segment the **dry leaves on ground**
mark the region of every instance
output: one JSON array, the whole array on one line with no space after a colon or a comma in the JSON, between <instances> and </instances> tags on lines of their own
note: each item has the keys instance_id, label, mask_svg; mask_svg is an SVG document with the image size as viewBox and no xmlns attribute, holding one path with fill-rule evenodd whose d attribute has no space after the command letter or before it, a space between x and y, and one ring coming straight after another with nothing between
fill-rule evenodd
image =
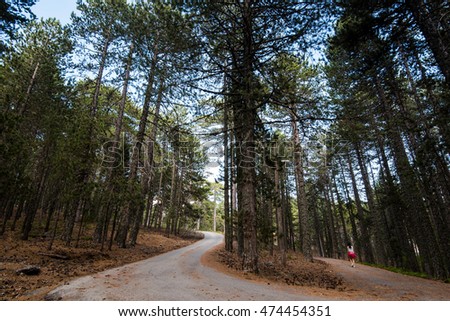
<instances>
[{"instance_id":1,"label":"dry leaves on ground","mask_svg":"<svg viewBox=\"0 0 450 321\"><path fill-rule=\"evenodd\" d=\"M271 281L284 283L290 285L317 287L327 289L343 290L345 287L342 278L336 275L327 264L321 261L315 260L312 263L305 259L301 253L289 252L286 266L282 266L279 255L275 252L272 256L268 251L263 251L260 256L259 263L259 277ZM218 249L214 254L215 259L227 267L244 274L249 274L242 270L241 260L237 254L228 252L222 249Z\"/></svg>"},{"instance_id":2,"label":"dry leaves on ground","mask_svg":"<svg viewBox=\"0 0 450 321\"><path fill-rule=\"evenodd\" d=\"M48 240L37 238L26 241L17 240L17 236L6 233L0 240L0 300L42 300L47 293L57 286L68 281L73 278L90 274L134 262L189 245L202 237L197 234L188 234L184 238L171 236L167 237L160 233L154 232L142 231L139 236L137 246L124 249L113 246L111 251L106 250L100 251L99 246L88 240L81 241L78 248L63 246L62 241L56 241L51 251L47 251ZM16 271L27 267L40 267L40 273L36 275L27 275Z\"/></svg>"}]
</instances>

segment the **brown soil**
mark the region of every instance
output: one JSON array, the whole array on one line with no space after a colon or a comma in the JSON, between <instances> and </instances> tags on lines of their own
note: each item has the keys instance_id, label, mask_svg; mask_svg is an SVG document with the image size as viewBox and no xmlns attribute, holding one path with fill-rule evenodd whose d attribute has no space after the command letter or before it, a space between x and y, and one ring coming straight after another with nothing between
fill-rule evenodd
<instances>
[{"instance_id":1,"label":"brown soil","mask_svg":"<svg viewBox=\"0 0 450 321\"><path fill-rule=\"evenodd\" d=\"M260 258L260 274L256 275L242 270L240 261L236 254L231 254L225 251L222 244L206 254L202 259L202 263L221 272L240 278L256 282L268 284L275 288L291 291L297 291L302 294L318 297L322 297L326 300L365 300L376 301L420 300L445 301L450 300L450 284L437 280L424 279L395 273L381 269L357 264L356 268L352 268L346 260L324 259L317 259L312 262L306 261L300 253L289 252L286 268L282 266L277 255L271 256L268 252L263 252Z\"/></svg>"},{"instance_id":2,"label":"brown soil","mask_svg":"<svg viewBox=\"0 0 450 321\"><path fill-rule=\"evenodd\" d=\"M189 235L183 238L173 236L169 238L157 232L142 231L139 236L137 246L124 249L113 246L111 251L106 250L100 251L100 247L87 240L82 241L77 248L64 247L62 241L55 241L51 251L47 250L48 240L37 238L26 241L18 240L16 236L7 233L0 238L0 300L14 300L18 301L29 300L42 300L47 293L54 288L76 277L82 276L105 270L141 260L182 247L189 245L198 240L199 235ZM31 276L16 273L16 270L30 266L38 266L41 270L40 274Z\"/></svg>"},{"instance_id":3,"label":"brown soil","mask_svg":"<svg viewBox=\"0 0 450 321\"><path fill-rule=\"evenodd\" d=\"M446 301L450 300L450 285L441 281L413 277L391 272L381 269L357 264L357 268L352 268L348 262L344 260L326 259L322 258L310 262L306 261L301 254L289 252L286 268L282 266L277 255L272 256L267 253L262 253L260 260L260 274L257 275L243 271L238 257L225 251L222 244L206 254L202 259L202 263L223 273L236 277L256 282L268 284L280 290L293 291L316 297L322 297L326 300L340 300L357 301L362 300L379 301L417 300Z\"/></svg>"},{"instance_id":4,"label":"brown soil","mask_svg":"<svg viewBox=\"0 0 450 321\"><path fill-rule=\"evenodd\" d=\"M249 281L266 284L280 290L297 291L302 294L327 299L333 299L352 300L358 295L359 291L353 290L349 293L347 285L343 278L333 271L332 267L328 264L318 260L310 262L304 259L301 253L289 252L286 268L279 263L279 258L276 253L272 256L267 252L262 252L260 258L260 271L259 275L242 270L240 260L235 253L231 254L223 249L223 245L220 245L202 257L202 263L223 273Z\"/></svg>"},{"instance_id":5,"label":"brown soil","mask_svg":"<svg viewBox=\"0 0 450 321\"><path fill-rule=\"evenodd\" d=\"M226 252L221 244L201 258L203 264L230 275L254 282L268 284L277 289L292 291L297 291L302 294L317 297L322 297L327 300L450 300L450 285L442 282L411 277L357 264L357 268L351 268L348 262L342 260L324 259L307 262L300 253L289 252L287 265L283 268L277 255L272 256L265 252L261 252L260 265L260 274L256 275L242 270L240 260L237 255ZM0 300L43 300L47 293L58 286L68 282L74 278L113 268L144 259L192 244L199 236L194 234L184 238L174 237L168 238L158 233L143 231L139 234L138 244L132 248L122 249L115 247L110 251L100 251L98 246L87 240L80 243L78 248L65 248L61 241L56 241L51 251L47 250L48 240L37 238L27 241L21 241L11 234L5 234L0 240ZM29 266L39 266L42 272L38 275L30 276L16 273L16 270Z\"/></svg>"},{"instance_id":6,"label":"brown soil","mask_svg":"<svg viewBox=\"0 0 450 321\"><path fill-rule=\"evenodd\" d=\"M273 256L264 251L260 253L259 264L259 275L254 277L263 280L291 285L315 287L329 289L343 289L344 287L342 279L330 270L329 265L321 261L315 260L312 262L306 261L301 253L291 252L287 253L287 261L286 266L282 266L279 255L275 252ZM224 250L222 245L222 248L217 248L210 254L214 260L230 269L235 271L239 274L246 277L250 274L242 269L241 260L236 253L230 253Z\"/></svg>"}]
</instances>

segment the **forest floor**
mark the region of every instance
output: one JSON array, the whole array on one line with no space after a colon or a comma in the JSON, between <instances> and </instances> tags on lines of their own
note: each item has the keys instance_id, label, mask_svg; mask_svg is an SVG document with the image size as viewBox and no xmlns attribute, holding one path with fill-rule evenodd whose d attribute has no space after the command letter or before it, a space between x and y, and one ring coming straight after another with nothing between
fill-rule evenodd
<instances>
[{"instance_id":1,"label":"forest floor","mask_svg":"<svg viewBox=\"0 0 450 321\"><path fill-rule=\"evenodd\" d=\"M283 267L277 254L271 255L267 252L263 252L260 258L260 275L255 275L242 270L240 260L236 254L226 252L221 245L208 253L203 259L203 263L224 273L243 279L264 283L277 284L280 288L290 289L294 287L306 295L321 297L326 300L410 301L414 300L429 301L450 301L450 284L439 280L427 279L391 272L384 269L358 264L353 269L348 261L344 260L324 258L315 258L313 262L306 261L301 253L288 252L287 266Z\"/></svg>"},{"instance_id":2,"label":"forest floor","mask_svg":"<svg viewBox=\"0 0 450 321\"><path fill-rule=\"evenodd\" d=\"M194 267L207 266L227 275L267 287L273 292L276 289L288 293L306 296L328 300L450 300L450 285L439 281L407 276L372 267L357 264L356 268L352 268L347 261L331 259L315 259L313 263L306 261L300 253L289 252L286 267L281 266L278 254L271 255L267 252L262 252L260 260L260 272L258 276L241 269L240 260L236 254L231 254L223 250L223 245L219 245L204 255L198 254L202 264L195 260L192 250L188 250L192 266L186 266L185 255L180 255L180 266L184 266L187 278L192 278L196 272L206 278L208 284L208 270L201 269L194 273ZM124 249L113 247L112 251L93 249L90 241L84 240L77 249L64 247L60 241L56 241L52 250L47 251L48 241L34 238L29 241L19 241L16 236L5 234L0 240L0 300L43 300L49 292L59 286L70 283L76 278L139 261L186 246L195 242L199 236L195 235L185 238L172 237L168 238L158 232L141 231L136 247ZM15 272L27 266L40 266L41 272L37 275L29 276ZM223 278L228 286L233 283L229 279ZM217 275L213 273L212 280L219 281ZM182 279L176 279L177 284L181 284ZM248 288L250 283L240 285ZM175 265L174 257L170 264ZM211 300L215 296L206 296ZM183 273L177 272L180 278ZM202 288L197 284L194 288Z\"/></svg>"},{"instance_id":3,"label":"forest floor","mask_svg":"<svg viewBox=\"0 0 450 321\"><path fill-rule=\"evenodd\" d=\"M94 245L88 240L82 240L77 248L64 246L62 241L56 239L51 251L47 250L49 241L41 238L33 238L27 241L18 240L17 236L6 232L0 239L0 300L13 300L17 301L30 300L42 300L50 290L75 278L142 260L186 246L198 240L201 236L197 234L187 235L183 238L171 236L167 237L157 232L141 231L136 246L124 249L113 246L111 251L106 250L100 251L98 245ZM37 275L26 275L15 271L30 266L38 266L41 272Z\"/></svg>"},{"instance_id":4,"label":"forest floor","mask_svg":"<svg viewBox=\"0 0 450 321\"><path fill-rule=\"evenodd\" d=\"M319 260L315 260L312 262L306 261L301 253L290 251L287 254L287 261L286 266L282 266L279 254L275 250L272 255L267 251L261 251L259 259L259 273L258 275L242 270L241 260L237 254L228 252L221 245L205 255L202 262L207 265L226 273L242 278L257 281L311 288L334 290L341 292L346 288L342 277L332 271L329 264Z\"/></svg>"}]
</instances>

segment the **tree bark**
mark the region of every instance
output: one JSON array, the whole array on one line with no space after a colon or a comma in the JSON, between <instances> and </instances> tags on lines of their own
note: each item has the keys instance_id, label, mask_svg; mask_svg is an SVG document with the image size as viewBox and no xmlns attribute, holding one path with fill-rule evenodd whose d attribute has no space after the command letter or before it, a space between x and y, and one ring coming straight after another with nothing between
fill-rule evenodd
<instances>
[{"instance_id":1,"label":"tree bark","mask_svg":"<svg viewBox=\"0 0 450 321\"><path fill-rule=\"evenodd\" d=\"M371 243L369 231L367 224L367 221L365 217L364 212L358 190L352 162L349 155L347 158L352 185L355 200L357 211L357 217L361 224L361 237L360 239L364 257L367 262L373 263L374 261L373 253Z\"/></svg>"},{"instance_id":2,"label":"tree bark","mask_svg":"<svg viewBox=\"0 0 450 321\"><path fill-rule=\"evenodd\" d=\"M435 239L436 232L430 219L430 216L423 203L421 194L418 188L418 183L414 171L409 162L408 158L399 129L395 122L392 112L388 105L387 99L378 77L376 83L377 94L381 105L383 114L388 127L387 133L391 147L393 151L394 160L400 181L401 190L401 195L405 201L406 211L408 215L409 224L412 229L414 237L414 241L417 245L419 253L422 258L423 267L426 273L440 277L448 275L448 270L443 260L446 256L442 251L442 245Z\"/></svg>"},{"instance_id":3,"label":"tree bark","mask_svg":"<svg viewBox=\"0 0 450 321\"><path fill-rule=\"evenodd\" d=\"M142 195L144 199L147 198L147 209L145 207L145 203L141 202L132 227L130 237L130 243L133 247L136 244L137 238L139 232L140 226L148 220L148 213L152 210L154 194L153 188L154 172L154 145L156 142L156 138L158 130L158 126L160 115L160 111L164 89L164 81L163 79L159 85L157 99L155 108L152 128L147 146L147 160L145 166L147 172L143 175L142 184ZM144 208L146 213L146 217L143 221L142 219Z\"/></svg>"},{"instance_id":4,"label":"tree bark","mask_svg":"<svg viewBox=\"0 0 450 321\"><path fill-rule=\"evenodd\" d=\"M113 184L114 169L121 164L119 164L120 160L115 159L116 155L117 155L116 150L118 146L122 131L123 123L123 119L127 98L131 69L133 59L134 45L132 41L129 48L128 57L125 69L124 81L121 96L121 100L119 105L118 114L115 123L114 137L112 143L112 145L107 152L111 152L113 163L108 167L106 182L107 180L106 193L108 195L113 196L114 182ZM110 217L109 213L100 208L99 215L94 236L94 237L99 243L106 238L105 234ZM110 203L110 200L106 201ZM109 208L108 204L107 208Z\"/></svg>"},{"instance_id":5,"label":"tree bark","mask_svg":"<svg viewBox=\"0 0 450 321\"><path fill-rule=\"evenodd\" d=\"M300 138L295 115L291 111L291 123L294 152L294 165L297 200L297 204L299 219L299 228L302 248L301 249L304 256L307 260L312 261L313 258L312 253L312 248L310 230L310 221L309 217L305 183L304 177L303 156L303 150L300 143Z\"/></svg>"},{"instance_id":6,"label":"tree bark","mask_svg":"<svg viewBox=\"0 0 450 321\"><path fill-rule=\"evenodd\" d=\"M101 56L99 68L96 80L95 89L95 90L91 107L91 115L94 119L96 117L98 109L98 104L101 87L104 69L106 64L106 62L109 46L111 42L111 33L109 29L106 33L106 37L104 40Z\"/></svg>"},{"instance_id":7,"label":"tree bark","mask_svg":"<svg viewBox=\"0 0 450 321\"><path fill-rule=\"evenodd\" d=\"M448 21L450 12L441 10L440 6L443 5L444 9L449 2L440 0L435 2L438 6L438 8L430 8L430 4L428 1L420 0L408 0L406 3L413 16L415 21L427 42L440 69L446 80L447 86L450 86L450 56L448 48L448 44L450 43L450 37L447 28L440 28L441 20Z\"/></svg>"},{"instance_id":8,"label":"tree bark","mask_svg":"<svg viewBox=\"0 0 450 321\"><path fill-rule=\"evenodd\" d=\"M373 224L374 230L374 235L375 241L377 245L375 248L375 258L376 262L380 262L385 265L386 263L385 259L386 257L386 249L384 245L386 238L380 213L379 213L377 205L374 199L374 196L367 169L359 141L354 143L354 148L356 155L357 160L361 173L365 190L370 213L371 214L370 219Z\"/></svg>"},{"instance_id":9,"label":"tree bark","mask_svg":"<svg viewBox=\"0 0 450 321\"><path fill-rule=\"evenodd\" d=\"M38 71L40 66L40 62L37 62L36 64L31 78L27 89L24 101L19 111L20 115L23 115L28 107L28 104L31 93L36 81Z\"/></svg>"},{"instance_id":10,"label":"tree bark","mask_svg":"<svg viewBox=\"0 0 450 321\"><path fill-rule=\"evenodd\" d=\"M275 160L274 183L274 189L275 195L274 199L276 212L277 232L277 236L278 248L280 252L281 262L282 266L286 266L286 234L284 218L282 207L282 199L280 185L280 170L281 172L279 161L278 159Z\"/></svg>"},{"instance_id":11,"label":"tree bark","mask_svg":"<svg viewBox=\"0 0 450 321\"><path fill-rule=\"evenodd\" d=\"M155 42L151 64L148 78L143 107L135 142L135 147L133 151L130 167L129 182L129 194L134 195L138 194L137 187L137 176L144 139L149 111L153 90L153 86L155 78L158 53L158 49L157 42ZM136 218L138 214L139 203L141 200L138 201L136 198L128 203L125 207L121 218L119 224L116 237L116 240L120 248L125 248L127 241L129 229Z\"/></svg>"},{"instance_id":12,"label":"tree bark","mask_svg":"<svg viewBox=\"0 0 450 321\"><path fill-rule=\"evenodd\" d=\"M254 72L253 18L252 1L247 0L242 4L243 36L243 51L242 64L239 65L237 71L241 76L241 80L236 89L240 92L239 97L233 102L235 131L236 142L238 146L237 155L237 176L238 206L239 214L242 218L243 232L243 242L242 265L244 270L248 270L258 273L258 260L256 212L256 183L255 160L255 148L254 131L256 123L256 104L254 96L253 82Z\"/></svg>"},{"instance_id":13,"label":"tree bark","mask_svg":"<svg viewBox=\"0 0 450 321\"><path fill-rule=\"evenodd\" d=\"M344 187L345 197L347 199L346 203L346 207L348 212L352 232L353 242L352 242L357 250L362 249L360 238L358 234L358 229L356 223L354 211L353 204L348 187L348 184L345 177L344 169L344 165L341 158L339 160L339 166L341 170L342 183Z\"/></svg>"}]
</instances>

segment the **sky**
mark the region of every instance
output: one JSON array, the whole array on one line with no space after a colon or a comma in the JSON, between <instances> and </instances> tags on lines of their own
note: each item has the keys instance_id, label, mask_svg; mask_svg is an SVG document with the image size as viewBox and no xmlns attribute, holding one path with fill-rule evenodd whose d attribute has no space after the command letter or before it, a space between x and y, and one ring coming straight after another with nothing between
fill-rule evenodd
<instances>
[{"instance_id":1,"label":"sky","mask_svg":"<svg viewBox=\"0 0 450 321\"><path fill-rule=\"evenodd\" d=\"M76 0L37 0L36 4L31 7L31 11L35 14L38 19L43 18L55 18L59 20L64 25L70 23L70 17L72 12L76 10ZM205 169L205 173L207 177L208 181L214 182L212 181L219 176L219 167L217 163L217 154L213 150L213 158L209 153L209 163ZM210 153L211 151L207 152Z\"/></svg>"},{"instance_id":2,"label":"sky","mask_svg":"<svg viewBox=\"0 0 450 321\"><path fill-rule=\"evenodd\" d=\"M72 12L76 10L76 0L38 0L35 5L31 7L32 12L39 18L56 18L61 21L62 24L66 24L70 22L70 16Z\"/></svg>"}]
</instances>

